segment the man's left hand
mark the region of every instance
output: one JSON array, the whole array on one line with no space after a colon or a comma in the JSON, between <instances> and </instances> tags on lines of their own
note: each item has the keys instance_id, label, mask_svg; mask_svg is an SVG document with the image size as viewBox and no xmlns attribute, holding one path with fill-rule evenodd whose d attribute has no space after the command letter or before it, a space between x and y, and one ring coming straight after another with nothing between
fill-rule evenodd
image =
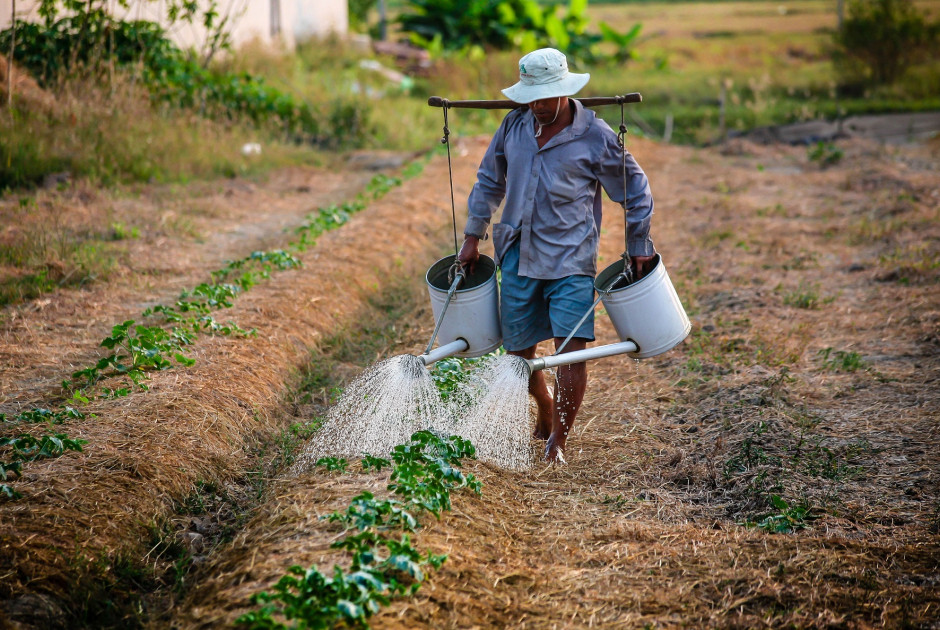
<instances>
[{"instance_id":1,"label":"man's left hand","mask_svg":"<svg viewBox=\"0 0 940 630\"><path fill-rule=\"evenodd\" d=\"M655 255L651 256L631 256L631 260L633 265L636 270L637 280L642 278L653 269Z\"/></svg>"}]
</instances>

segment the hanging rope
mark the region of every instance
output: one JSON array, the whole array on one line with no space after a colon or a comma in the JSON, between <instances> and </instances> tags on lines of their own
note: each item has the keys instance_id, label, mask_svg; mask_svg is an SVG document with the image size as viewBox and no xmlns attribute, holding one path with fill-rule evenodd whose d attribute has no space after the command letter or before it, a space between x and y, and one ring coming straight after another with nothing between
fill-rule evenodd
<instances>
[{"instance_id":1,"label":"hanging rope","mask_svg":"<svg viewBox=\"0 0 940 630\"><path fill-rule=\"evenodd\" d=\"M618 135L618 143L620 147L622 156L623 191L624 193L624 226L625 250L622 256L624 260L624 270L623 274L626 278L628 284L633 282L633 273L629 251L629 234L627 218L626 200L628 187L626 165L626 151L625 140L627 133L627 128L625 122L625 115L624 100L620 100L621 120Z\"/></svg>"},{"instance_id":2,"label":"hanging rope","mask_svg":"<svg viewBox=\"0 0 940 630\"><path fill-rule=\"evenodd\" d=\"M555 356L561 353L578 330L594 310L597 305L622 279L626 281L623 286L633 283L633 274L628 245L628 227L625 210L624 214L625 232L625 250L622 256L624 260L624 268L622 272L609 280L606 286L597 289L598 295L592 306L588 309L563 342L551 356ZM626 156L625 137L627 133L625 122L625 113L624 109L625 97L616 97L621 107L621 121L618 136L618 144L621 150L622 156L623 187L624 195L624 205L626 202L627 189Z\"/></svg>"},{"instance_id":3,"label":"hanging rope","mask_svg":"<svg viewBox=\"0 0 940 630\"><path fill-rule=\"evenodd\" d=\"M459 249L457 239L456 212L455 207L454 188L452 166L449 138L450 132L448 124L448 115L449 103L445 98L442 109L444 122L443 131L443 136L440 142L445 145L447 150L448 166L450 189L450 194L452 210L453 231L455 258L455 264L457 263L456 258L459 254Z\"/></svg>"}]
</instances>

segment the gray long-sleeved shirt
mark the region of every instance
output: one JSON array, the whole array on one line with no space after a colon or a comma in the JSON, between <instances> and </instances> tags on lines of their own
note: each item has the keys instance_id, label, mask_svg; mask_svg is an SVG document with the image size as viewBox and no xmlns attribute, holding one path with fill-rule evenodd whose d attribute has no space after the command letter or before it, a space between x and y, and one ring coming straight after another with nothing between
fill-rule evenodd
<instances>
[{"instance_id":1,"label":"gray long-sleeved shirt","mask_svg":"<svg viewBox=\"0 0 940 630\"><path fill-rule=\"evenodd\" d=\"M596 275L596 259L601 223L601 186L611 199L624 207L629 228L628 247L630 256L647 256L655 253L649 233L653 201L646 175L629 153L619 147L616 134L605 122L575 100L574 121L539 149L534 133L537 128L533 113L524 107L507 114L490 143L478 171L477 180L468 199L469 216L464 233L483 238L491 219L505 197L505 205L499 222L492 225L496 257L498 261L513 242L520 240L519 275L538 279L554 279L575 275ZM627 183L624 192L623 163L624 152L626 157Z\"/></svg>"}]
</instances>

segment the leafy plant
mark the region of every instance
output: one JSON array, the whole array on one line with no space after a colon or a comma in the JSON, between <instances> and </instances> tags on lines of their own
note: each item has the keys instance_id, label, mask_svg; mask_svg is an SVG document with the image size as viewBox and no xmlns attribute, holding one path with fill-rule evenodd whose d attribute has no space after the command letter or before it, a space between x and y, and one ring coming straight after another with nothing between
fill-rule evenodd
<instances>
[{"instance_id":1,"label":"leafy plant","mask_svg":"<svg viewBox=\"0 0 940 630\"><path fill-rule=\"evenodd\" d=\"M769 498L776 511L762 515L755 521L748 521L743 524L749 527L756 527L772 533L788 533L807 527L807 521L812 520L811 507L805 504L791 505L778 495L773 495Z\"/></svg>"},{"instance_id":2,"label":"leafy plant","mask_svg":"<svg viewBox=\"0 0 940 630\"><path fill-rule=\"evenodd\" d=\"M823 167L837 164L844 156L844 151L831 142L820 141L810 147L808 151L808 160L819 163Z\"/></svg>"},{"instance_id":3,"label":"leafy plant","mask_svg":"<svg viewBox=\"0 0 940 630\"><path fill-rule=\"evenodd\" d=\"M72 439L62 432L37 436L26 434L15 436L0 437L0 454L3 458L0 462L0 481L6 482L13 476L17 477L21 474L22 464L40 459L60 457L69 451L82 451L82 445L88 443L84 440ZM10 499L15 499L21 497L20 493L4 482L0 487L0 494Z\"/></svg>"},{"instance_id":4,"label":"leafy plant","mask_svg":"<svg viewBox=\"0 0 940 630\"><path fill-rule=\"evenodd\" d=\"M72 379L84 379L87 384L93 385L107 375L125 375L136 385L142 389L148 389L143 381L147 379L146 372L150 370L164 370L173 366L168 355L179 363L188 366L194 365L195 361L179 352L182 346L191 344L194 338L184 330L176 328L171 332L156 326L135 325L135 320L128 320L112 328L111 336L104 339L100 345L114 352L102 358L93 366L72 372Z\"/></svg>"},{"instance_id":5,"label":"leafy plant","mask_svg":"<svg viewBox=\"0 0 940 630\"><path fill-rule=\"evenodd\" d=\"M332 522L342 522L346 527L361 530L398 528L409 531L414 531L418 523L416 518L406 510L401 502L391 499L376 502L374 494L365 491L352 500L345 513L334 512L327 518Z\"/></svg>"},{"instance_id":6,"label":"leafy plant","mask_svg":"<svg viewBox=\"0 0 940 630\"><path fill-rule=\"evenodd\" d=\"M501 355L505 353L505 349L501 347L488 355L472 358L448 357L437 362L430 368L430 374L443 400L447 400L458 388L473 368L488 357Z\"/></svg>"},{"instance_id":7,"label":"leafy plant","mask_svg":"<svg viewBox=\"0 0 940 630\"><path fill-rule=\"evenodd\" d=\"M820 350L817 354L822 357L824 367L829 371L844 372L854 372L867 367L862 357L858 353L839 350L834 351L832 347L828 347Z\"/></svg>"},{"instance_id":8,"label":"leafy plant","mask_svg":"<svg viewBox=\"0 0 940 630\"><path fill-rule=\"evenodd\" d=\"M391 466L391 462L387 459L366 454L361 461L363 472L367 472L372 469L380 473L383 468Z\"/></svg>"},{"instance_id":9,"label":"leafy plant","mask_svg":"<svg viewBox=\"0 0 940 630\"><path fill-rule=\"evenodd\" d=\"M466 486L480 493L480 484L470 475L465 475L455 468L463 458L474 457L475 451L470 443L458 437L443 438L430 432L414 433L410 444L396 446L392 458L395 463L388 488L403 499L377 500L372 493L365 491L353 498L345 512L335 512L326 517L329 521L343 523L348 533L331 547L346 550L351 556L349 571L335 565L331 576L320 572L315 566L305 569L295 564L270 590L253 595L252 602L262 606L239 617L237 624L254 629L287 628L332 628L340 624L368 628L368 619L391 601L393 596L414 594L426 578L425 567L440 568L447 556L420 552L413 546L407 532L399 538L385 535L391 531L413 532L419 525L418 519L407 507L430 511L438 517L441 509L450 509L449 491ZM363 469L390 464L388 460L367 455L362 461ZM297 622L290 627L280 619Z\"/></svg>"},{"instance_id":10,"label":"leafy plant","mask_svg":"<svg viewBox=\"0 0 940 630\"><path fill-rule=\"evenodd\" d=\"M8 50L15 34L17 62L32 73L44 87L51 87L65 76L88 75L99 82L107 79L115 67L122 68L144 84L155 101L192 110L211 118L226 120L244 119L256 126L272 126L283 130L289 137L327 148L359 147L371 135L370 108L359 101L335 98L322 112L298 98L269 85L261 76L212 70L207 63L218 49L228 47L223 23L213 1L203 10L190 0L169 3L168 12L171 22L199 20L208 31L209 49L202 60L177 48L160 25L148 21L116 19L94 0L65 0L62 12L55 0L45 0L40 10L45 19L38 23L18 21L0 33L0 50Z\"/></svg>"},{"instance_id":11,"label":"leafy plant","mask_svg":"<svg viewBox=\"0 0 940 630\"><path fill-rule=\"evenodd\" d=\"M432 379L441 395L442 399L446 401L449 397L457 388L462 381L465 375L465 361L458 357L448 357L433 364L430 374Z\"/></svg>"},{"instance_id":12,"label":"leafy plant","mask_svg":"<svg viewBox=\"0 0 940 630\"><path fill-rule=\"evenodd\" d=\"M60 424L69 419L85 419L85 414L67 405L63 410L55 411L43 408L37 408L19 413L9 419L5 414L0 413L0 423L9 424L22 422L29 423L36 423L45 422L51 425Z\"/></svg>"},{"instance_id":13,"label":"leafy plant","mask_svg":"<svg viewBox=\"0 0 940 630\"><path fill-rule=\"evenodd\" d=\"M543 5L536 0L409 0L399 19L402 30L410 34L411 41L427 49L465 50L473 48L521 49L528 50L549 46L561 49L574 60L587 63L594 63L608 59L621 63L633 58L633 50L641 27L639 23L625 33L620 33L605 23L600 26L600 34L588 33L587 0L570 0L564 17L557 15L558 4ZM601 42L614 46L615 52L608 57L600 51Z\"/></svg>"},{"instance_id":14,"label":"leafy plant","mask_svg":"<svg viewBox=\"0 0 940 630\"><path fill-rule=\"evenodd\" d=\"M315 462L315 466L324 468L330 472L335 472L344 473L346 470L348 462L345 458L329 457L322 457Z\"/></svg>"}]
</instances>

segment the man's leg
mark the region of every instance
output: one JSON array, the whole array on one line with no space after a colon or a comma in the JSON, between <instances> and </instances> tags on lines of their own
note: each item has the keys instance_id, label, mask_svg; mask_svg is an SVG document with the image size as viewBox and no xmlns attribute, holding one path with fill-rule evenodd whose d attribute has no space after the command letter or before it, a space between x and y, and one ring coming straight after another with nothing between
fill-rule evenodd
<instances>
[{"instance_id":1,"label":"man's leg","mask_svg":"<svg viewBox=\"0 0 940 630\"><path fill-rule=\"evenodd\" d=\"M532 372L530 377L528 391L535 399L538 409L536 426L532 437L544 440L549 438L553 424L553 413L554 407L552 398L548 391L546 382L542 370ZM521 351L508 351L508 354L519 356L526 359L531 359L535 357L537 345L534 345Z\"/></svg>"},{"instance_id":2,"label":"man's leg","mask_svg":"<svg viewBox=\"0 0 940 630\"><path fill-rule=\"evenodd\" d=\"M585 392L587 380L587 367L585 362L563 366L559 366L556 370L555 402L552 420L552 429L546 445L545 454L546 460L552 462L564 462L563 452L565 448L568 435L573 428ZM573 351L585 349L587 341L583 339L572 338L563 350L562 354ZM564 342L563 338L554 338L556 349Z\"/></svg>"}]
</instances>

